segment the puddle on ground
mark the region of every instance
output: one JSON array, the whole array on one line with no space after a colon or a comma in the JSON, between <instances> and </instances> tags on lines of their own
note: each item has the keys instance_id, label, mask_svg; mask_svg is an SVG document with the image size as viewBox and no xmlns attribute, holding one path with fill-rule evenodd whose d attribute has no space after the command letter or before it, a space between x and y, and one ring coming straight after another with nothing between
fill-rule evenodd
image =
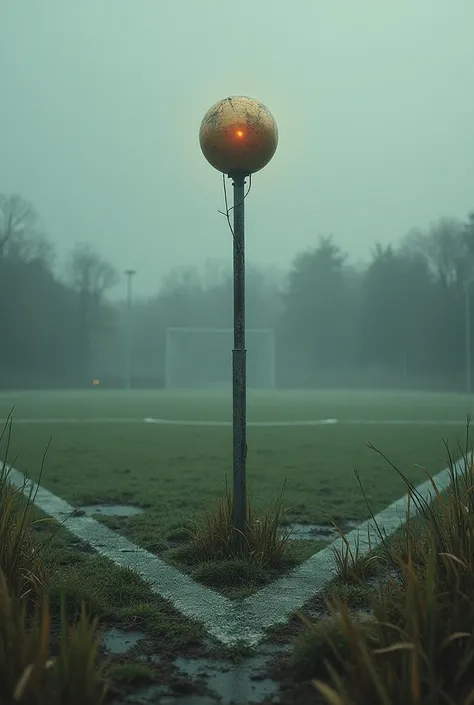
<instances>
[{"instance_id":1,"label":"puddle on ground","mask_svg":"<svg viewBox=\"0 0 474 705\"><path fill-rule=\"evenodd\" d=\"M140 507L131 505L113 504L96 504L94 505L89 505L78 508L77 513L83 513L89 516L95 515L127 517L145 513L144 509Z\"/></svg>"},{"instance_id":2,"label":"puddle on ground","mask_svg":"<svg viewBox=\"0 0 474 705\"><path fill-rule=\"evenodd\" d=\"M219 699L220 705L249 705L263 701L270 703L279 703L279 685L271 679L262 676L264 669L271 657L284 650L276 645L269 644L259 647L259 653L244 659L238 663L228 660L204 659L190 659L180 658L176 659L175 664L181 671L192 678L204 680L207 686ZM181 699L166 701L160 699L160 705L164 705L167 701L171 705L185 705L186 701Z\"/></svg>"},{"instance_id":3,"label":"puddle on ground","mask_svg":"<svg viewBox=\"0 0 474 705\"><path fill-rule=\"evenodd\" d=\"M205 696L188 695L190 696L180 696L176 697L172 696L163 696L160 700L156 701L157 705L216 705L216 699ZM148 702L150 705L152 701L149 700Z\"/></svg>"},{"instance_id":4,"label":"puddle on ground","mask_svg":"<svg viewBox=\"0 0 474 705\"><path fill-rule=\"evenodd\" d=\"M339 533L332 525L310 524L296 523L281 527L285 532L291 529L290 539L295 540L326 540L331 541L340 537ZM356 521L346 521L341 526L341 530L346 533L356 528L360 523Z\"/></svg>"},{"instance_id":5,"label":"puddle on ground","mask_svg":"<svg viewBox=\"0 0 474 705\"><path fill-rule=\"evenodd\" d=\"M102 645L115 655L124 654L134 647L138 642L146 638L146 635L140 631L128 631L116 628L108 628L102 632L101 641Z\"/></svg>"},{"instance_id":6,"label":"puddle on ground","mask_svg":"<svg viewBox=\"0 0 474 705\"><path fill-rule=\"evenodd\" d=\"M260 702L279 703L279 687L276 682L263 676L264 669L271 658L278 654L291 649L291 645L270 643L260 645L258 654L243 658L238 662L228 659L204 659L178 658L173 662L190 681L202 681L213 694L208 696L188 693L172 693L166 686L154 684L146 687L120 701L120 705L252 705Z\"/></svg>"}]
</instances>

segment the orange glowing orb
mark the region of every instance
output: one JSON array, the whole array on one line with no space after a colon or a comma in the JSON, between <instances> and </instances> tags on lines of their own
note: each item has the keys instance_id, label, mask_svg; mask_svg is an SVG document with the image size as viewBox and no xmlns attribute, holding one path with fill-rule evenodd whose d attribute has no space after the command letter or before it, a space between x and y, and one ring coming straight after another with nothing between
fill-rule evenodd
<instances>
[{"instance_id":1,"label":"orange glowing orb","mask_svg":"<svg viewBox=\"0 0 474 705\"><path fill-rule=\"evenodd\" d=\"M96 379L94 379L93 382L92 382L94 386L98 386L100 384L100 380Z\"/></svg>"},{"instance_id":2,"label":"orange glowing orb","mask_svg":"<svg viewBox=\"0 0 474 705\"><path fill-rule=\"evenodd\" d=\"M199 135L201 149L208 162L219 171L225 174L241 173L248 174L254 173L266 166L275 153L278 142L278 129L275 121L269 110L257 100L243 96L233 96L220 101L210 108L202 120Z\"/></svg>"}]
</instances>

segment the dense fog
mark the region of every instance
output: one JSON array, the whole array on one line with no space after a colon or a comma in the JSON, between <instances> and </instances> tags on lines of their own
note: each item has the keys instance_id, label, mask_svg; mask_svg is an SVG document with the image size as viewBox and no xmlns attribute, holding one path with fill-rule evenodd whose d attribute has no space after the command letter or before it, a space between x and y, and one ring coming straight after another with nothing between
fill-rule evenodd
<instances>
[{"instance_id":1,"label":"dense fog","mask_svg":"<svg viewBox=\"0 0 474 705\"><path fill-rule=\"evenodd\" d=\"M357 267L350 264L333 236L321 236L313 247L298 253L286 271L247 265L247 344L249 352L249 386L263 388L304 386L462 388L465 382L467 314L471 317L472 279L474 268L474 214L461 221L443 217L423 230L413 230L395 245L375 245L368 264ZM38 231L35 210L19 196L0 197L1 262L0 285L2 345L0 349L2 387L92 387L94 380L104 388L124 386L130 367L133 387L220 387L230 380L233 314L233 283L230 265L211 261L202 269L190 267L171 270L155 294L146 298L133 296L134 276L130 280L130 297L116 303L108 295L126 279L91 246L79 245L72 251L62 277L55 270L52 247Z\"/></svg>"},{"instance_id":2,"label":"dense fog","mask_svg":"<svg viewBox=\"0 0 474 705\"><path fill-rule=\"evenodd\" d=\"M223 216L222 178L200 154L198 134L201 119L211 104L228 95L251 95L263 101L275 116L281 137L275 157L255 178L246 203L248 376L250 387L383 387L463 389L466 384L472 310L470 281L474 274L474 96L472 88L474 6L470 0L403 0L394 4L378 0L280 3L244 0L238 6L213 0L185 3L86 1L79 3L3 0L0 9L0 81L3 89L0 117L0 387L5 388L121 388L130 376L133 387L224 387L229 385L232 341L232 240Z\"/></svg>"}]
</instances>

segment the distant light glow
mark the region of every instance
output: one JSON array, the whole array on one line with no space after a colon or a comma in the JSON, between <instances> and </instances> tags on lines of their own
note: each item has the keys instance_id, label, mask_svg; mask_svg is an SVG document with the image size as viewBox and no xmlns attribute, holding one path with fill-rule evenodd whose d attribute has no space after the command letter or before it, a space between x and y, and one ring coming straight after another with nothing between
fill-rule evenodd
<instances>
[{"instance_id":1,"label":"distant light glow","mask_svg":"<svg viewBox=\"0 0 474 705\"><path fill-rule=\"evenodd\" d=\"M100 380L96 379L95 378L92 382L94 386L98 386L100 384Z\"/></svg>"},{"instance_id":2,"label":"distant light glow","mask_svg":"<svg viewBox=\"0 0 474 705\"><path fill-rule=\"evenodd\" d=\"M240 138L240 139L244 137L244 131L240 129L236 131L236 137Z\"/></svg>"}]
</instances>

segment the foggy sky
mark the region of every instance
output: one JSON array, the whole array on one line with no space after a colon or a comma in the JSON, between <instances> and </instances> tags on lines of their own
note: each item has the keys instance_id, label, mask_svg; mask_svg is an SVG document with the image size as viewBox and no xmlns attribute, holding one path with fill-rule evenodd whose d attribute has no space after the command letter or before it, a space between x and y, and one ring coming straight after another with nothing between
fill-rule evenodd
<instances>
[{"instance_id":1,"label":"foggy sky","mask_svg":"<svg viewBox=\"0 0 474 705\"><path fill-rule=\"evenodd\" d=\"M247 205L247 248L249 261L286 267L296 252L316 242L318 234L332 233L354 261L367 257L375 241L395 241L413 226L423 226L442 215L464 218L474 206L474 0L238 0L0 0L0 192L18 192L35 205L62 261L75 242L93 242L119 269L137 269L136 292L154 293L163 274L172 267L203 263L208 259L231 259L231 238L224 218L217 211L223 207L221 175L209 166L199 150L198 131L203 114L215 101L233 94L251 95L265 103L277 120L281 140L273 161L255 176Z\"/></svg>"}]
</instances>

